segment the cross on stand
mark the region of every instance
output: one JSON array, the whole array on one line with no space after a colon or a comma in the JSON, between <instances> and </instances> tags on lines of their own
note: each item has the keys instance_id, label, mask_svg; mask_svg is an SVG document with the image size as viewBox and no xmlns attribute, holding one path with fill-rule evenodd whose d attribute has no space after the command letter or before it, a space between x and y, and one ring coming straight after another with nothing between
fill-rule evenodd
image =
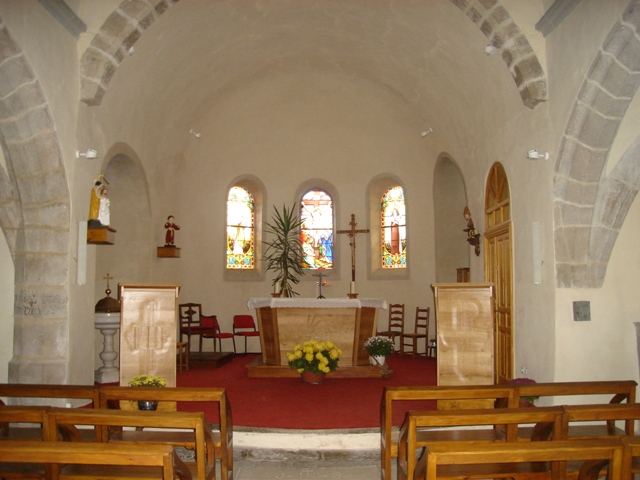
<instances>
[{"instance_id":1,"label":"cross on stand","mask_svg":"<svg viewBox=\"0 0 640 480\"><path fill-rule=\"evenodd\" d=\"M351 281L350 292L349 296L358 296L355 292L355 256L356 240L355 238L358 233L369 233L369 229L364 229L356 230L355 214L351 214L351 221L349 224L352 228L349 230L338 230L336 234L347 234L349 237L349 244L351 248Z\"/></svg>"},{"instance_id":2,"label":"cross on stand","mask_svg":"<svg viewBox=\"0 0 640 480\"><path fill-rule=\"evenodd\" d=\"M107 280L107 288L105 292L107 293L107 296L109 296L111 292L109 284L109 280L113 279L115 277L110 276L110 275L108 272L105 277L102 278Z\"/></svg>"},{"instance_id":3,"label":"cross on stand","mask_svg":"<svg viewBox=\"0 0 640 480\"><path fill-rule=\"evenodd\" d=\"M325 298L322 293L323 281L323 277L329 276L321 269L319 269L319 273L312 275L319 277L318 286L319 286L317 299L322 299L326 299Z\"/></svg>"}]
</instances>

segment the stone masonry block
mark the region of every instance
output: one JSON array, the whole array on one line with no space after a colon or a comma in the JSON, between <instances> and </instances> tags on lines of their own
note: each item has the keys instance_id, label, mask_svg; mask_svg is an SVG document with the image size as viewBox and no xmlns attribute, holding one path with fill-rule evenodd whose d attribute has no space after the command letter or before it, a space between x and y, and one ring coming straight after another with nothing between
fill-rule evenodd
<instances>
[{"instance_id":1,"label":"stone masonry block","mask_svg":"<svg viewBox=\"0 0 640 480\"><path fill-rule=\"evenodd\" d=\"M86 104L90 106L96 106L100 104L106 92L105 88L96 81L85 78L81 78L81 100Z\"/></svg>"},{"instance_id":2,"label":"stone masonry block","mask_svg":"<svg viewBox=\"0 0 640 480\"><path fill-rule=\"evenodd\" d=\"M555 255L556 263L569 262L571 259L569 252L567 241L567 237L565 233L565 228L564 227L560 228L555 228L554 231Z\"/></svg>"},{"instance_id":3,"label":"stone masonry block","mask_svg":"<svg viewBox=\"0 0 640 480\"><path fill-rule=\"evenodd\" d=\"M150 16L154 17L154 10L152 6L145 2L122 2L119 7L119 10L127 17L134 20L136 24L145 21L149 21L146 19Z\"/></svg>"},{"instance_id":4,"label":"stone masonry block","mask_svg":"<svg viewBox=\"0 0 640 480\"><path fill-rule=\"evenodd\" d=\"M20 189L23 205L28 206L49 204L54 199L64 199L68 194L66 179L62 173L62 168L57 172L49 172L25 179L21 177L16 178Z\"/></svg>"},{"instance_id":5,"label":"stone masonry block","mask_svg":"<svg viewBox=\"0 0 640 480\"><path fill-rule=\"evenodd\" d=\"M54 132L45 132L20 143L11 148L14 170L16 176L27 176L36 175L57 169L62 166L62 160L57 138Z\"/></svg>"},{"instance_id":6,"label":"stone masonry block","mask_svg":"<svg viewBox=\"0 0 640 480\"><path fill-rule=\"evenodd\" d=\"M14 313L15 317L24 319L45 318L49 319L64 318L68 315L68 294L64 286L50 286L39 288L16 286L16 291L14 295Z\"/></svg>"},{"instance_id":7,"label":"stone masonry block","mask_svg":"<svg viewBox=\"0 0 640 480\"><path fill-rule=\"evenodd\" d=\"M136 25L132 22L130 18L124 15L121 10L116 10L107 18L100 29L100 34L112 39L112 45L122 45L123 41L132 31L136 29ZM144 2L128 2L137 4Z\"/></svg>"},{"instance_id":8,"label":"stone masonry block","mask_svg":"<svg viewBox=\"0 0 640 480\"><path fill-rule=\"evenodd\" d=\"M493 25L498 26L510 21L512 20L507 10L501 5L497 5L497 2L494 1L494 7L491 7L492 9L489 16Z\"/></svg>"},{"instance_id":9,"label":"stone masonry block","mask_svg":"<svg viewBox=\"0 0 640 480\"><path fill-rule=\"evenodd\" d=\"M473 0L450 0L454 5L464 12L468 9L472 1Z\"/></svg>"},{"instance_id":10,"label":"stone masonry block","mask_svg":"<svg viewBox=\"0 0 640 480\"><path fill-rule=\"evenodd\" d=\"M592 81L597 83L602 84L607 75L608 70L615 61L615 59L612 55L606 54L601 53L603 52L597 51L596 58L592 64L587 74L587 78ZM609 93L615 94L615 92L611 92Z\"/></svg>"},{"instance_id":11,"label":"stone masonry block","mask_svg":"<svg viewBox=\"0 0 640 480\"><path fill-rule=\"evenodd\" d=\"M620 123L619 119L610 119L603 116L592 110L588 110L583 126L578 137L578 141L595 149L607 149L612 143Z\"/></svg>"},{"instance_id":12,"label":"stone masonry block","mask_svg":"<svg viewBox=\"0 0 640 480\"><path fill-rule=\"evenodd\" d=\"M38 227L45 227L68 228L70 217L70 206L66 203L48 203L45 205L40 205L30 208L23 208L23 215L25 224Z\"/></svg>"},{"instance_id":13,"label":"stone masonry block","mask_svg":"<svg viewBox=\"0 0 640 480\"><path fill-rule=\"evenodd\" d=\"M585 183L572 180L568 180L567 185L566 194L564 198L568 203L585 206L589 206L594 204L596 199L598 188L598 183Z\"/></svg>"},{"instance_id":14,"label":"stone masonry block","mask_svg":"<svg viewBox=\"0 0 640 480\"><path fill-rule=\"evenodd\" d=\"M640 84L640 73L632 73L617 63L612 62L601 83L603 88L613 95L617 97L632 98L635 94Z\"/></svg>"},{"instance_id":15,"label":"stone masonry block","mask_svg":"<svg viewBox=\"0 0 640 480\"><path fill-rule=\"evenodd\" d=\"M524 105L531 109L535 108L540 103L548 100L547 89L547 80L542 79L527 83L519 89Z\"/></svg>"},{"instance_id":16,"label":"stone masonry block","mask_svg":"<svg viewBox=\"0 0 640 480\"><path fill-rule=\"evenodd\" d=\"M568 227L572 226L577 227L587 227L591 226L593 217L593 205L585 204L577 204L565 203L562 208L562 214L565 226Z\"/></svg>"},{"instance_id":17,"label":"stone masonry block","mask_svg":"<svg viewBox=\"0 0 640 480\"><path fill-rule=\"evenodd\" d=\"M47 383L60 384L64 384L68 377L67 373L68 369L68 362L65 360L52 361L39 359L26 359L17 358L14 354L14 358L9 362L9 382L14 383L23 383L42 384ZM16 404L21 405L34 405L37 399L25 399L18 399ZM46 402L52 406L65 407L62 403L64 399L54 402Z\"/></svg>"},{"instance_id":18,"label":"stone masonry block","mask_svg":"<svg viewBox=\"0 0 640 480\"><path fill-rule=\"evenodd\" d=\"M44 359L60 359L66 356L68 341L68 328L66 319L43 319L24 317L20 319L16 318L15 327L18 331L20 342L15 342L20 344L19 355L21 357Z\"/></svg>"},{"instance_id":19,"label":"stone masonry block","mask_svg":"<svg viewBox=\"0 0 640 480\"><path fill-rule=\"evenodd\" d=\"M103 52L90 47L84 53L81 60L80 72L82 77L93 79L94 81L99 80L103 77L106 69L112 64L113 60Z\"/></svg>"},{"instance_id":20,"label":"stone masonry block","mask_svg":"<svg viewBox=\"0 0 640 480\"><path fill-rule=\"evenodd\" d=\"M567 263L560 263L556 262L556 286L559 288L569 288L572 286L571 281L571 265Z\"/></svg>"},{"instance_id":21,"label":"stone masonry block","mask_svg":"<svg viewBox=\"0 0 640 480\"><path fill-rule=\"evenodd\" d=\"M555 202L562 201L565 199L567 193L569 178L565 175L560 174L556 173L554 177L554 190Z\"/></svg>"},{"instance_id":22,"label":"stone masonry block","mask_svg":"<svg viewBox=\"0 0 640 480\"><path fill-rule=\"evenodd\" d=\"M30 251L54 253L67 253L69 249L70 235L68 230L63 231L55 229L36 228L38 229L29 229L28 235L25 235L25 247L26 251Z\"/></svg>"},{"instance_id":23,"label":"stone masonry block","mask_svg":"<svg viewBox=\"0 0 640 480\"><path fill-rule=\"evenodd\" d=\"M0 119L8 119L12 117L20 115L25 111L46 103L42 90L37 82L24 84L7 97L0 100Z\"/></svg>"},{"instance_id":24,"label":"stone masonry block","mask_svg":"<svg viewBox=\"0 0 640 480\"><path fill-rule=\"evenodd\" d=\"M624 25L618 24L609 32L603 43L602 47L603 51L609 53L615 57L619 57L620 51L621 53L629 42L630 42L634 35L633 29L630 28Z\"/></svg>"},{"instance_id":25,"label":"stone masonry block","mask_svg":"<svg viewBox=\"0 0 640 480\"><path fill-rule=\"evenodd\" d=\"M520 87L524 82L528 83L529 81L543 77L544 73L540 64L536 56L533 55L517 61L513 67L514 78L518 87Z\"/></svg>"},{"instance_id":26,"label":"stone masonry block","mask_svg":"<svg viewBox=\"0 0 640 480\"><path fill-rule=\"evenodd\" d=\"M585 81L582 86L578 95L578 100L586 104L591 106L592 109L606 117L623 118L628 108L630 101L629 99L621 99L612 97L607 91L603 90L599 84L589 81Z\"/></svg>"},{"instance_id":27,"label":"stone masonry block","mask_svg":"<svg viewBox=\"0 0 640 480\"><path fill-rule=\"evenodd\" d=\"M491 21L484 19L486 20L482 21L479 27L482 33L490 40L494 31L494 25Z\"/></svg>"},{"instance_id":28,"label":"stone masonry block","mask_svg":"<svg viewBox=\"0 0 640 480\"><path fill-rule=\"evenodd\" d=\"M597 149L591 148L579 143L576 143L570 172L570 176L576 180L583 183L597 183L600 179L602 175L602 170L606 161L607 149Z\"/></svg>"},{"instance_id":29,"label":"stone masonry block","mask_svg":"<svg viewBox=\"0 0 640 480\"><path fill-rule=\"evenodd\" d=\"M10 57L18 55L21 51L19 47L15 43L11 37L6 29L3 26L0 30L0 63L6 59Z\"/></svg>"},{"instance_id":30,"label":"stone masonry block","mask_svg":"<svg viewBox=\"0 0 640 480\"><path fill-rule=\"evenodd\" d=\"M571 287L578 288L597 288L597 282L593 275L592 268L591 264L582 263L580 264L575 264L571 266Z\"/></svg>"},{"instance_id":31,"label":"stone masonry block","mask_svg":"<svg viewBox=\"0 0 640 480\"><path fill-rule=\"evenodd\" d=\"M475 25L479 24L482 20L482 13L477 9L475 3L471 8L467 9L466 14Z\"/></svg>"},{"instance_id":32,"label":"stone masonry block","mask_svg":"<svg viewBox=\"0 0 640 480\"><path fill-rule=\"evenodd\" d=\"M23 116L15 118L10 122L3 124L9 127L4 130L5 138L8 142L15 142L25 138L29 138L40 134L54 131L54 127L50 113L46 106L42 106L26 112Z\"/></svg>"},{"instance_id":33,"label":"stone masonry block","mask_svg":"<svg viewBox=\"0 0 640 480\"><path fill-rule=\"evenodd\" d=\"M137 30L133 30L130 35L125 38L123 42L123 49L128 50L137 42L141 35L141 32Z\"/></svg>"},{"instance_id":34,"label":"stone masonry block","mask_svg":"<svg viewBox=\"0 0 640 480\"><path fill-rule=\"evenodd\" d=\"M616 56L619 62L623 64L627 69L633 72L640 72L640 42L637 37L631 31L627 42Z\"/></svg>"},{"instance_id":35,"label":"stone masonry block","mask_svg":"<svg viewBox=\"0 0 640 480\"><path fill-rule=\"evenodd\" d=\"M610 257L613 247L614 246L618 235L618 231L609 228L599 227L593 227L590 248L590 261L596 263L607 263Z\"/></svg>"},{"instance_id":36,"label":"stone masonry block","mask_svg":"<svg viewBox=\"0 0 640 480\"><path fill-rule=\"evenodd\" d=\"M68 268L68 255L37 253L27 253L25 256L25 283L29 285L40 286L59 286L63 285L67 282Z\"/></svg>"},{"instance_id":37,"label":"stone masonry block","mask_svg":"<svg viewBox=\"0 0 640 480\"><path fill-rule=\"evenodd\" d=\"M31 69L23 55L11 58L0 64L0 98L6 97L25 83L32 83L34 80L34 76Z\"/></svg>"}]
</instances>

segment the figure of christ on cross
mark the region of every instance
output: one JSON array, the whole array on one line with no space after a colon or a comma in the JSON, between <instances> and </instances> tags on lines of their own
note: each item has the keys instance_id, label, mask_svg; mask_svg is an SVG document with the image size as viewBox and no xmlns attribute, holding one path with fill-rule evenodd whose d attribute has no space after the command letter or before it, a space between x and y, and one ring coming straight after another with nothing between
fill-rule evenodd
<instances>
[{"instance_id":1,"label":"figure of christ on cross","mask_svg":"<svg viewBox=\"0 0 640 480\"><path fill-rule=\"evenodd\" d=\"M338 230L336 234L347 234L349 237L349 243L351 250L351 284L350 293L355 295L355 277L356 279L355 261L356 235L359 233L369 233L369 229L364 229L356 230L355 214L351 214L351 222L348 224L351 226L351 230Z\"/></svg>"}]
</instances>

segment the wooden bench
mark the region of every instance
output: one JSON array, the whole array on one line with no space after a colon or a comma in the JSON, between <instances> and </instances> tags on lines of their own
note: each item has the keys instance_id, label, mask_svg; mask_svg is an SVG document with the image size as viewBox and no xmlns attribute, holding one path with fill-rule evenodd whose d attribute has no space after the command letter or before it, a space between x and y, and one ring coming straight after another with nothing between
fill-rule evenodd
<instances>
[{"instance_id":1,"label":"wooden bench","mask_svg":"<svg viewBox=\"0 0 640 480\"><path fill-rule=\"evenodd\" d=\"M47 411L51 435L48 440L56 440L61 427L70 432L76 429L76 434L67 439L74 441L81 441L77 427L91 426L98 434L97 441L107 443L124 442L132 444L156 444L185 447L195 451L195 463L185 463L190 469L193 477L202 480L209 480L215 477L215 458L213 440L210 429L205 421L203 412L158 412L91 409L75 409L51 408ZM117 427L117 431L111 432L108 427ZM145 428L161 429L152 431L142 430ZM169 433L164 429L172 429Z\"/></svg>"},{"instance_id":2,"label":"wooden bench","mask_svg":"<svg viewBox=\"0 0 640 480\"><path fill-rule=\"evenodd\" d=\"M381 404L381 474L382 480L391 480L391 460L398 457L398 446L399 430L393 426L394 412L405 401L403 416L409 409L419 409L415 407L411 408L417 401L438 401L438 408L446 409L465 408L476 408L485 407L488 400L490 406L509 407L516 408L518 403L517 392L513 386L505 385L489 385L485 386L441 386L419 387L415 386L401 387L384 387ZM412 405L407 409L406 404Z\"/></svg>"},{"instance_id":3,"label":"wooden bench","mask_svg":"<svg viewBox=\"0 0 640 480\"><path fill-rule=\"evenodd\" d=\"M422 411L408 411L400 431L397 466L398 479L408 480L413 478L417 462L416 452L439 442L473 443L512 442L518 441L517 432L518 424L535 424L531 441L544 441L554 436L558 438L561 432L564 410L560 407L541 407L537 408L480 409L445 411L440 410ZM507 428L509 425L516 428Z\"/></svg>"},{"instance_id":4,"label":"wooden bench","mask_svg":"<svg viewBox=\"0 0 640 480\"><path fill-rule=\"evenodd\" d=\"M138 445L56 442L11 441L2 443L0 450L0 475L8 479L12 478L11 467L27 464L37 465L50 464L57 465L58 469L52 479L68 480L77 479L87 480L108 478L112 480L122 479L131 480L137 479L146 480L153 478L189 480L192 478L189 470L179 458L172 447L167 445Z\"/></svg>"},{"instance_id":5,"label":"wooden bench","mask_svg":"<svg viewBox=\"0 0 640 480\"><path fill-rule=\"evenodd\" d=\"M579 478L583 480L597 480L601 468L608 464L609 470L608 480L621 480L625 458L625 446L620 439L605 439L565 441L533 442L487 443L463 444L452 442L435 443L428 445L413 478L430 480L443 479L452 480L469 479L500 478L526 479L565 478L565 473L561 467L571 460L578 460L585 463Z\"/></svg>"},{"instance_id":6,"label":"wooden bench","mask_svg":"<svg viewBox=\"0 0 640 480\"><path fill-rule=\"evenodd\" d=\"M576 404L576 402L585 403L583 398L596 397L591 403L605 404L635 403L637 382L631 380L626 381L609 381L575 382L542 383L517 385L517 393L518 399L525 397L552 397L556 405ZM595 436L592 427L581 425L572 425L572 436ZM520 428L519 436L527 439L530 435L530 428ZM601 436L607 433L601 431Z\"/></svg>"},{"instance_id":7,"label":"wooden bench","mask_svg":"<svg viewBox=\"0 0 640 480\"><path fill-rule=\"evenodd\" d=\"M215 450L215 457L220 460L221 476L223 480L233 480L233 426L231 408L224 388L169 387L160 388L138 387L124 387L102 386L99 393L100 397L99 405L102 409L109 408L119 408L119 401L156 400L162 402L214 402L217 406L219 425L219 431L212 431ZM167 438L170 442L173 433L166 431Z\"/></svg>"},{"instance_id":8,"label":"wooden bench","mask_svg":"<svg viewBox=\"0 0 640 480\"><path fill-rule=\"evenodd\" d=\"M48 407L30 406L10 406L0 405L0 441L13 440L33 440L44 441L49 428L49 419L46 413Z\"/></svg>"}]
</instances>

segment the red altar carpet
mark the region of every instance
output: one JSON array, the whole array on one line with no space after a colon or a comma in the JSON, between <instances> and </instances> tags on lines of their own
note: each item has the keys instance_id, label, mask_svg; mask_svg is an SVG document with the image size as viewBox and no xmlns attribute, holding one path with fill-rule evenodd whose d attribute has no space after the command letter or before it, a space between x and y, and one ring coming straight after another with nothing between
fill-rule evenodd
<instances>
[{"instance_id":1,"label":"red altar carpet","mask_svg":"<svg viewBox=\"0 0 640 480\"><path fill-rule=\"evenodd\" d=\"M436 359L407 355L396 355L388 358L387 362L393 373L386 378L333 378L329 375L321 385L303 384L299 378L247 378L246 366L256 355L236 356L231 362L216 369L208 370L192 370L177 375L177 386L225 387L232 409L234 426L292 429L347 429L380 427L380 404L384 386L423 386L436 384ZM406 409L435 409L435 402L407 402L406 408L394 415L394 424L400 425ZM180 411L203 411L203 406L194 402L187 402L177 405ZM216 412L204 410L209 423L218 423Z\"/></svg>"}]
</instances>

